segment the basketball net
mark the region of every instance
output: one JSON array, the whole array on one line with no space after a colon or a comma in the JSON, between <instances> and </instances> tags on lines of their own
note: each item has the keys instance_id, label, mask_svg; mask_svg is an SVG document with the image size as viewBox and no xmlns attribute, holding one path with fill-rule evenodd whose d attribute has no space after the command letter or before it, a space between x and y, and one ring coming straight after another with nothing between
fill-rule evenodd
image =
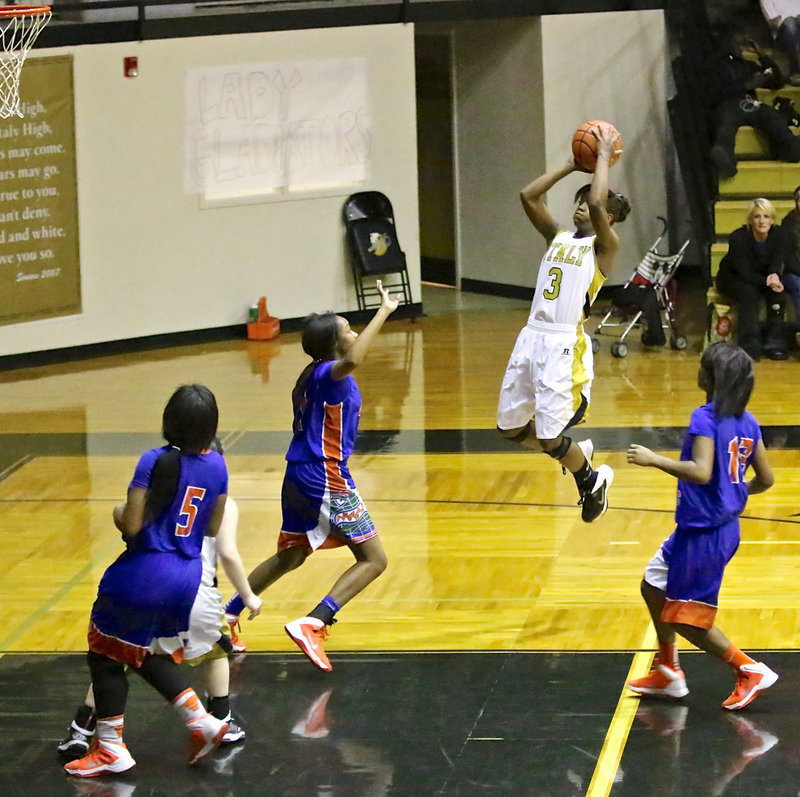
<instances>
[{"instance_id":1,"label":"basketball net","mask_svg":"<svg viewBox=\"0 0 800 797\"><path fill-rule=\"evenodd\" d=\"M13 116L22 117L19 92L20 76L23 64L33 44L41 31L51 18L52 14L50 7L14 6L0 6L0 118L4 119Z\"/></svg>"}]
</instances>

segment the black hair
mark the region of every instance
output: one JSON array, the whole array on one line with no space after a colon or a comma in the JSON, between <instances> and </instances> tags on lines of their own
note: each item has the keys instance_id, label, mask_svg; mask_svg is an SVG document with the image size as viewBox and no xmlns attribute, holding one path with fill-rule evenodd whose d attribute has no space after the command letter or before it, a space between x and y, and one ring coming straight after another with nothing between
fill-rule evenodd
<instances>
[{"instance_id":1,"label":"black hair","mask_svg":"<svg viewBox=\"0 0 800 797\"><path fill-rule=\"evenodd\" d=\"M172 395L164 409L162 419L162 435L171 447L160 454L154 463L145 505L145 519L150 520L157 518L173 500L179 484L181 469L181 455L201 452L209 448L216 435L218 422L218 409L214 395L207 387L197 384L180 386Z\"/></svg>"},{"instance_id":2,"label":"black hair","mask_svg":"<svg viewBox=\"0 0 800 797\"><path fill-rule=\"evenodd\" d=\"M293 429L296 434L300 429L301 416L306 404L305 390L309 377L318 364L322 361L333 359L335 355L339 332L338 316L330 310L322 314L312 313L306 317L301 340L303 350L312 358L313 362L309 363L300 374L292 391L292 402L294 413Z\"/></svg>"},{"instance_id":3,"label":"black hair","mask_svg":"<svg viewBox=\"0 0 800 797\"><path fill-rule=\"evenodd\" d=\"M799 185L794 189L793 194L793 198L797 198L800 193L800 185Z\"/></svg>"},{"instance_id":4,"label":"black hair","mask_svg":"<svg viewBox=\"0 0 800 797\"><path fill-rule=\"evenodd\" d=\"M302 336L302 348L313 360L320 361L334 358L339 331L338 318L335 313L329 311L321 314L313 313L305 318Z\"/></svg>"},{"instance_id":5,"label":"black hair","mask_svg":"<svg viewBox=\"0 0 800 797\"><path fill-rule=\"evenodd\" d=\"M701 355L701 367L705 372L707 380L704 386L707 392L707 401L713 402L716 415L720 418L731 416L741 416L745 409L750 398L754 385L753 360L742 348L726 342L717 342L710 345Z\"/></svg>"},{"instance_id":6,"label":"black hair","mask_svg":"<svg viewBox=\"0 0 800 797\"><path fill-rule=\"evenodd\" d=\"M621 223L626 219L632 209L629 200L622 194L609 189L607 194L606 207L607 212L611 215L615 223ZM573 202L578 203L585 200L591 188L591 184L586 184L576 191Z\"/></svg>"}]
</instances>

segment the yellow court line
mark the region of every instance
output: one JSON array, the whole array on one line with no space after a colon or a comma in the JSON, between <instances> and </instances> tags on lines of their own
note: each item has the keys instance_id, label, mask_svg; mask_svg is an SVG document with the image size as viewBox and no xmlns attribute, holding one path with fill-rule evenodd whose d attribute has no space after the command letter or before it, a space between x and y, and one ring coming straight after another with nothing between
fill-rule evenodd
<instances>
[{"instance_id":1,"label":"yellow court line","mask_svg":"<svg viewBox=\"0 0 800 797\"><path fill-rule=\"evenodd\" d=\"M590 783L585 797L608 797L614 784L619 765L630 730L639 705L639 700L623 687L616 709L611 721ZM635 654L625 681L646 675L652 662L654 654L646 650ZM650 624L640 647L645 649L654 647L656 643L655 629Z\"/></svg>"}]
</instances>

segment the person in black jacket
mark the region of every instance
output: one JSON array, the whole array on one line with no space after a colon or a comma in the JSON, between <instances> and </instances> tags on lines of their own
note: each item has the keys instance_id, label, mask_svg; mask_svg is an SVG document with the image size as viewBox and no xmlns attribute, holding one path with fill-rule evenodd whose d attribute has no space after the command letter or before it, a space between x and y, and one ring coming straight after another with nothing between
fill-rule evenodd
<instances>
[{"instance_id":1,"label":"person in black jacket","mask_svg":"<svg viewBox=\"0 0 800 797\"><path fill-rule=\"evenodd\" d=\"M738 173L734 153L736 133L739 127L748 125L764 133L768 139L773 157L784 162L800 162L800 139L794 136L785 117L772 107L759 101L754 90L758 88L778 89L784 85L784 78L777 63L759 50L742 29L730 22L716 26L713 46L704 65L703 78L708 106L710 110L713 141L710 151L710 157L720 177L729 178Z\"/></svg>"},{"instance_id":2,"label":"person in black jacket","mask_svg":"<svg viewBox=\"0 0 800 797\"><path fill-rule=\"evenodd\" d=\"M729 250L722 259L716 281L716 288L736 305L738 317L737 338L739 346L755 359L759 359L762 353L762 339L759 318L760 307L765 303L767 307L767 324L766 341L763 348L771 359L781 360L787 358L785 342L781 340L783 311L785 302L784 287L781 278L784 260L784 230L775 224L777 213L771 202L763 197L750 201L746 224L732 232L729 238Z\"/></svg>"},{"instance_id":3,"label":"person in black jacket","mask_svg":"<svg viewBox=\"0 0 800 797\"><path fill-rule=\"evenodd\" d=\"M784 269L782 280L786 292L792 299L795 310L795 326L800 329L800 185L794 189L793 196L795 205L794 209L788 212L782 221L781 226L783 232L785 248L784 259Z\"/></svg>"}]
</instances>

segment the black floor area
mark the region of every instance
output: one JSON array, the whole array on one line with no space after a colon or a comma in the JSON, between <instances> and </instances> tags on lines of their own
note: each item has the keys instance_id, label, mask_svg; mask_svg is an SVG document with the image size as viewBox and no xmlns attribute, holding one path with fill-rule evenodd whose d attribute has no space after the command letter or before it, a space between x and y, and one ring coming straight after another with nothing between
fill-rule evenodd
<instances>
[{"instance_id":1,"label":"black floor area","mask_svg":"<svg viewBox=\"0 0 800 797\"><path fill-rule=\"evenodd\" d=\"M793 652L751 654L779 673L780 679L771 689L743 710L736 712L723 711L719 705L729 694L733 685L732 673L727 666L704 654L680 654L690 693L684 700L667 703L655 700L641 700L621 763L622 777L611 793L612 797L795 797L800 794L800 728L797 705L800 694L800 656Z\"/></svg>"},{"instance_id":2,"label":"black floor area","mask_svg":"<svg viewBox=\"0 0 800 797\"><path fill-rule=\"evenodd\" d=\"M576 797L586 793L631 661L631 653L479 653L333 654L334 673L317 672L301 655L249 654L233 671L234 716L249 734L243 743L222 749L199 767L189 768L184 759L186 740L177 715L133 675L124 736L139 766L128 775L74 782L62 774L55 748L86 688L87 672L83 656L6 654L0 661L0 795L93 795L97 797L211 796L218 797L355 797L451 795L508 795ZM731 689L732 675L724 665L703 655L686 655L683 662L692 694L679 704L641 703L611 795L688 795L797 795L800 784L800 736L796 707L800 686L793 653L771 653L761 657L783 676L774 688L746 711L733 715L718 708Z\"/></svg>"}]
</instances>

